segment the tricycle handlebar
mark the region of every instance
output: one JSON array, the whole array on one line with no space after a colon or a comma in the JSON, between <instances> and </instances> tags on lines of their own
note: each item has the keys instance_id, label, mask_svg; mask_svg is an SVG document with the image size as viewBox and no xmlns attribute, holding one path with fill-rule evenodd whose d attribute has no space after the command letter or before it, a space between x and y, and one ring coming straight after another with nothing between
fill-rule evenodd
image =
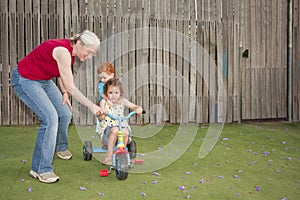
<instances>
[{"instance_id":1,"label":"tricycle handlebar","mask_svg":"<svg viewBox=\"0 0 300 200\"><path fill-rule=\"evenodd\" d=\"M132 115L136 114L136 111L134 111L130 112L127 116L119 117L121 116L115 116L110 113L107 113L107 117L108 115L111 119L116 120L124 120L129 119ZM145 114L147 112L144 110L143 109L142 114Z\"/></svg>"}]
</instances>

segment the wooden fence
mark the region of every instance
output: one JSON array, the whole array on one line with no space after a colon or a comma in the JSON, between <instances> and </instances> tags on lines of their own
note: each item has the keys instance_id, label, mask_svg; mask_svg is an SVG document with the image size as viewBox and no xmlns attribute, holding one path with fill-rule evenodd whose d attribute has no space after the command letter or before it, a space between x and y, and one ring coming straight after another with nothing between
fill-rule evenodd
<instances>
[{"instance_id":1,"label":"wooden fence","mask_svg":"<svg viewBox=\"0 0 300 200\"><path fill-rule=\"evenodd\" d=\"M82 64L77 63L73 66L77 71L75 81L79 89L90 99L96 102L97 75L96 70L99 64L104 61L110 61L115 65L116 76L121 77L124 84L127 96L132 101L142 106L148 111L146 115L133 119L130 123L160 123L166 121L173 123L239 122L243 120L264 119L288 119L299 122L300 116L300 59L300 31L299 0L290 1L282 0L189 0L69 0L6 0L0 2L1 15L0 40L1 47L0 58L1 86L0 111L0 125L21 124L35 124L39 122L34 115L12 92L10 84L10 73L20 59L41 42L47 39L68 37L85 29L93 30L101 39L101 49L94 58ZM86 125L94 124L95 118L86 108L73 101L75 123ZM292 18L289 18L289 4L292 8ZM289 20L293 28L289 37ZM288 46L290 38L293 42Z\"/></svg>"}]
</instances>

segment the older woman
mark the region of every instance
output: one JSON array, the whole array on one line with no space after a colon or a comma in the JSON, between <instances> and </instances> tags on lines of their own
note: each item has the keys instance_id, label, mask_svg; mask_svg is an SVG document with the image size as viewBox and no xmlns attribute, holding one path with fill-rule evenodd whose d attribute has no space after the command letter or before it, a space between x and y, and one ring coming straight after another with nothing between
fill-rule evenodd
<instances>
[{"instance_id":1,"label":"older woman","mask_svg":"<svg viewBox=\"0 0 300 200\"><path fill-rule=\"evenodd\" d=\"M81 93L74 85L74 78L72 72L72 67L75 57L79 57L80 61L84 61L92 57L97 51L100 45L99 38L92 32L86 30L69 39L56 39L46 40L34 49L20 61L15 69L13 70L11 83L15 93L38 117L41 122L38 132L32 159L31 169L29 175L45 183L52 183L58 181L59 177L55 174L52 164L55 151L58 157L66 160L71 159L72 155L68 148L68 128L72 115L72 107L69 99L69 95L82 104L89 108L93 114L101 114L101 108L94 104ZM57 76L59 87L50 79Z\"/></svg>"}]
</instances>

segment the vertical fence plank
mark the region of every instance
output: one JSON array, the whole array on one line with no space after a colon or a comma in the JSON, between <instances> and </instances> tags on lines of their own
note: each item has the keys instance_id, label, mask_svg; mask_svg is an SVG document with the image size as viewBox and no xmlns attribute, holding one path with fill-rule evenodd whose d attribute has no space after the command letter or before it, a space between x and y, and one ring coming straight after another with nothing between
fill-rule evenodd
<instances>
[{"instance_id":1,"label":"vertical fence plank","mask_svg":"<svg viewBox=\"0 0 300 200\"><path fill-rule=\"evenodd\" d=\"M181 111L182 118L182 122L184 123L188 123L189 115L189 93L190 87L189 83L190 63L190 23L189 25L190 19L190 6L189 2L183 2L183 7L184 5L183 12L183 36L184 38L182 46L183 63L182 68L182 76L183 78L181 82L182 86L182 113Z\"/></svg>"},{"instance_id":2,"label":"vertical fence plank","mask_svg":"<svg viewBox=\"0 0 300 200\"><path fill-rule=\"evenodd\" d=\"M8 20L9 22L9 17L8 6L6 1L1 1L1 44L3 49L2 54L2 61L1 59L2 67L2 74L1 81L2 89L1 94L2 92L1 109L1 113L5 113L8 116L10 116L10 108L9 110L10 105L9 98L10 100L9 89L9 73L10 69L9 62L9 49L8 45L9 39L8 41L9 35L9 25ZM10 123L9 117L1 117L2 119L2 124L7 125Z\"/></svg>"},{"instance_id":3,"label":"vertical fence plank","mask_svg":"<svg viewBox=\"0 0 300 200\"><path fill-rule=\"evenodd\" d=\"M189 97L190 95L189 102L189 117L188 121L191 122L196 122L196 88L196 84L197 66L198 68L197 61L197 38L196 11L196 5L194 0L190 4L190 24L191 22L190 28L191 26L190 31L191 35L190 36L191 40L190 47L190 78Z\"/></svg>"},{"instance_id":4,"label":"vertical fence plank","mask_svg":"<svg viewBox=\"0 0 300 200\"><path fill-rule=\"evenodd\" d=\"M150 14L149 18L150 22L150 55L149 53L150 59L150 86L150 113L150 123L156 123L157 115L157 109L156 104L157 106L156 98L155 93L156 95L156 69L157 65L156 60L156 47L157 43L156 36L156 27L157 23L156 16L156 5L157 1L152 1L150 5Z\"/></svg>"},{"instance_id":5,"label":"vertical fence plank","mask_svg":"<svg viewBox=\"0 0 300 200\"><path fill-rule=\"evenodd\" d=\"M176 4L171 3L170 6L170 32L171 30L170 39L170 52L171 50L170 57L170 105L170 113L169 111L170 119L170 123L176 123L177 115L177 109L176 80L176 54L176 27L177 29L176 13L177 9Z\"/></svg>"},{"instance_id":6,"label":"vertical fence plank","mask_svg":"<svg viewBox=\"0 0 300 200\"><path fill-rule=\"evenodd\" d=\"M129 37L129 53L128 51L129 57L129 63L128 67L129 79L128 85L129 83L129 93L125 95L129 95L131 102L136 103L136 74L136 59L135 61L136 55L136 31L135 27L136 23L136 2L135 0L131 0L130 3L130 8L129 27L130 32ZM131 124L132 123L135 124L136 122L136 116L135 116L130 119Z\"/></svg>"},{"instance_id":7,"label":"vertical fence plank","mask_svg":"<svg viewBox=\"0 0 300 200\"><path fill-rule=\"evenodd\" d=\"M251 109L251 85L249 84L251 80L251 69L249 56L250 44L251 37L250 36L250 21L251 17L250 12L250 0L246 0L242 8L243 8L241 12L243 14L242 19L243 21L241 25L242 25L242 30L245 30L241 32L242 38L242 53L241 57L242 63L241 61L242 73L242 78L241 82L242 86L242 119L250 119Z\"/></svg>"},{"instance_id":8,"label":"vertical fence plank","mask_svg":"<svg viewBox=\"0 0 300 200\"><path fill-rule=\"evenodd\" d=\"M170 119L170 114L169 116L170 110L170 103L169 105L170 99L170 83L169 85L170 79L170 72L169 74L170 68L170 48L169 50L170 44L170 2L171 1L167 0L163 2L162 7L165 8L162 12L163 12L163 16L164 22L163 27L164 25L163 34L163 84L163 98L162 102L164 110L163 115L163 121L169 121Z\"/></svg>"},{"instance_id":9,"label":"vertical fence plank","mask_svg":"<svg viewBox=\"0 0 300 200\"><path fill-rule=\"evenodd\" d=\"M292 70L292 99L292 106L293 110L292 117L293 121L300 121L300 83L299 79L300 75L300 28L300 17L299 13L300 5L300 1L292 1L294 2L293 7L293 15L294 13L293 20L293 44L292 51L293 56L292 63L293 63Z\"/></svg>"},{"instance_id":10,"label":"vertical fence plank","mask_svg":"<svg viewBox=\"0 0 300 200\"><path fill-rule=\"evenodd\" d=\"M17 24L16 1L10 1L9 14L9 23L10 29L9 27L10 33L9 47L10 55L9 59L10 67L10 74L17 64L17 34L16 30L17 28ZM19 103L18 99L14 94L10 84L10 107L11 109L10 124L15 125L19 124L18 117L18 111Z\"/></svg>"}]
</instances>

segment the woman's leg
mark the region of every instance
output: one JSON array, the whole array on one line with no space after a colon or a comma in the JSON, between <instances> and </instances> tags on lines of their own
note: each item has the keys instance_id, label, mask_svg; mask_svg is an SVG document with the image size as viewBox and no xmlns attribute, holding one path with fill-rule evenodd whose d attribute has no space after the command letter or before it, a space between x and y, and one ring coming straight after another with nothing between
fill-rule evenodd
<instances>
[{"instance_id":1,"label":"woman's leg","mask_svg":"<svg viewBox=\"0 0 300 200\"><path fill-rule=\"evenodd\" d=\"M50 100L54 106L58 114L58 127L56 145L56 151L59 152L64 151L68 149L68 128L71 120L72 114L67 104L62 105L62 95L60 91L57 86L52 82L54 81L50 81L46 88L45 86L45 91L49 97Z\"/></svg>"},{"instance_id":2,"label":"woman's leg","mask_svg":"<svg viewBox=\"0 0 300 200\"><path fill-rule=\"evenodd\" d=\"M58 115L56 110L44 89L45 85L47 85L49 81L34 81L30 80L20 77L17 70L14 70L12 76L12 85L16 95L36 114L41 122L38 132L34 149L32 160L32 170L38 173L51 172L53 171L52 162L55 149L56 139L58 127Z\"/></svg>"}]
</instances>

